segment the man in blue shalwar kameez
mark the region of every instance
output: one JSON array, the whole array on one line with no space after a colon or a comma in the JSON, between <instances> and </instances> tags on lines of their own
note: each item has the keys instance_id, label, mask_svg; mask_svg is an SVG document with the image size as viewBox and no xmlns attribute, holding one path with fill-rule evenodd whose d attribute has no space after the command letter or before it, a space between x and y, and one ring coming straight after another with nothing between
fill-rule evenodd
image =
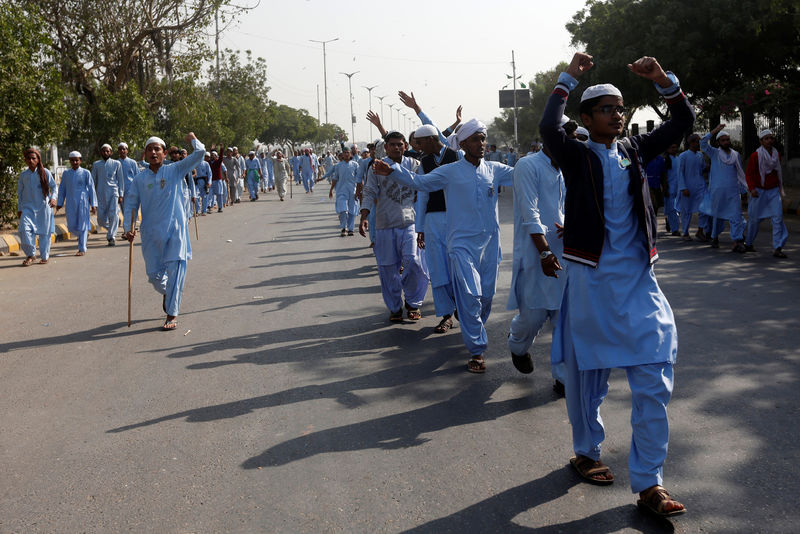
<instances>
[{"instance_id":1,"label":"man in blue shalwar kameez","mask_svg":"<svg viewBox=\"0 0 800 534\"><path fill-rule=\"evenodd\" d=\"M119 161L111 159L112 149L110 145L104 144L100 150L102 159L94 162L91 173L95 184L98 198L97 225L107 228L107 237L108 246L115 246L115 236L119 226L119 205L123 202L125 182L122 165Z\"/></svg>"},{"instance_id":2,"label":"man in blue shalwar kameez","mask_svg":"<svg viewBox=\"0 0 800 534\"><path fill-rule=\"evenodd\" d=\"M556 271L562 270L563 245L559 234L564 222L564 201L566 190L561 170L546 148L541 151L524 157L517 162L514 172L513 194L514 206L514 246L511 287L509 292L508 309L519 311L511 322L508 343L514 365L521 372L527 374L532 372L535 366L528 351L548 318L555 325L558 319L566 277L563 273L560 277ZM562 396L564 392L563 362L551 365L551 373L554 380L554 390Z\"/></svg>"},{"instance_id":3,"label":"man in blue shalwar kameez","mask_svg":"<svg viewBox=\"0 0 800 534\"><path fill-rule=\"evenodd\" d=\"M339 217L342 237L354 235L354 223L356 215L360 210L360 204L356 196L356 187L359 182L356 176L359 169L359 163L351 160L350 151L343 151L343 160L336 164L324 175L323 179L330 177L331 185L328 198L333 198L334 189L336 193L335 209Z\"/></svg>"},{"instance_id":4,"label":"man in blue shalwar kameez","mask_svg":"<svg viewBox=\"0 0 800 534\"><path fill-rule=\"evenodd\" d=\"M205 150L204 146L192 132L185 137L187 144L192 143L193 151L187 158L169 165L163 165L166 154L166 145L160 138L152 137L146 142L145 153L149 166L134 179L132 188L125 196L124 211L126 215L124 221L126 232L123 237L132 242L137 232L134 225L136 218L131 216L141 208L142 220L141 224L142 250L148 280L160 294L164 295L163 307L166 314L163 330L174 330L177 326L176 318L179 310L188 261L191 257L186 210L184 206L184 176L203 161Z\"/></svg>"},{"instance_id":5,"label":"man in blue shalwar kameez","mask_svg":"<svg viewBox=\"0 0 800 534\"><path fill-rule=\"evenodd\" d=\"M390 165L376 160L374 171L409 187L428 192L443 190L447 207L447 246L455 298L463 339L471 356L466 369L474 373L485 373L484 353L489 345L485 325L490 314L501 256L497 207L497 191L499 186L513 184L513 168L498 162L487 162L484 158L486 146L486 126L472 118L456 132L460 147L464 152L464 158L454 163L439 167L424 175L417 174L396 164Z\"/></svg>"},{"instance_id":6,"label":"man in blue shalwar kameez","mask_svg":"<svg viewBox=\"0 0 800 534\"><path fill-rule=\"evenodd\" d=\"M66 219L69 232L76 234L78 243L78 251L75 256L84 256L87 250L87 240L89 231L91 227L90 214L95 214L97 210L97 198L93 180L90 172L86 169L81 167L82 157L80 152L74 151L68 153L71 169L66 170L62 175L58 190L57 210L66 205Z\"/></svg>"},{"instance_id":7,"label":"man in blue shalwar kameez","mask_svg":"<svg viewBox=\"0 0 800 534\"><path fill-rule=\"evenodd\" d=\"M408 320L417 321L421 318L421 307L427 290L429 281L424 269L421 253L416 244L414 197L416 192L374 172L373 167L382 161L376 159L368 170L364 187L359 232L365 238L369 229L368 216L372 211L376 212L376 232L374 252L379 272L383 300L390 312L389 321L403 322L403 306L406 306ZM408 146L402 133L394 131L385 135L387 161L415 172L420 162L402 155Z\"/></svg>"},{"instance_id":8,"label":"man in blue shalwar kameez","mask_svg":"<svg viewBox=\"0 0 800 534\"><path fill-rule=\"evenodd\" d=\"M612 367L625 369L632 394L632 438L629 461L631 491L639 494L638 506L664 517L686 511L661 485L669 433L667 409L673 386L673 371L677 350L677 333L672 310L656 281L652 265L659 257L655 246L657 223L644 172L645 164L662 152L693 125L695 114L672 74L665 73L654 57L643 57L627 67L635 74L651 81L666 99L671 118L649 133L617 140L624 129L625 110L621 92L611 84L594 85L583 92L579 111L581 121L591 134L586 143L568 138L560 123L570 90L574 90L582 73L593 66L591 55L576 53L548 100L539 127L544 143L562 170L566 184L563 258L572 262L567 270L567 281L553 343L551 362L564 362L566 403L572 430L572 443L575 456L569 461L582 478L599 486L613 483L612 471L599 460L605 434L599 408L608 392L608 380Z\"/></svg>"},{"instance_id":9,"label":"man in blue shalwar kameez","mask_svg":"<svg viewBox=\"0 0 800 534\"><path fill-rule=\"evenodd\" d=\"M136 161L128 157L129 153L129 148L126 142L120 142L118 145L118 151L119 161L122 167L122 170L125 181L124 190L127 190L134 178L140 171L139 167Z\"/></svg>"},{"instance_id":10,"label":"man in blue shalwar kameez","mask_svg":"<svg viewBox=\"0 0 800 534\"><path fill-rule=\"evenodd\" d=\"M705 156L700 150L700 136L692 133L687 140L688 149L681 153L678 159L678 206L681 220L682 240L687 241L692 241L689 230L693 214L698 213L698 229L694 237L701 241L707 241L711 230L711 218L700 210L700 206L707 192L706 182L703 173L705 166Z\"/></svg>"},{"instance_id":11,"label":"man in blue shalwar kameez","mask_svg":"<svg viewBox=\"0 0 800 534\"><path fill-rule=\"evenodd\" d=\"M711 160L708 191L710 205L705 207L707 214L713 217L711 236L711 248L719 248L718 236L722 232L726 219L730 224L730 235L734 242L732 250L736 252L745 252L744 239L744 220L741 207L741 194L747 191L747 184L739 153L731 148L731 142L730 135L723 130L725 124L720 124L700 140L701 149ZM715 136L719 144L719 148L711 146L710 142Z\"/></svg>"}]
</instances>

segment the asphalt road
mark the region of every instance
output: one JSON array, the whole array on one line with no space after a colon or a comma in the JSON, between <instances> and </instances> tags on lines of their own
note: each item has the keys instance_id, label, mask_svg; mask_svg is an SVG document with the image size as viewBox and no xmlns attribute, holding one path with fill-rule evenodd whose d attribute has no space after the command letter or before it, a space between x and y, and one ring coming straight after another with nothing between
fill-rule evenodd
<instances>
[{"instance_id":1,"label":"asphalt road","mask_svg":"<svg viewBox=\"0 0 800 534\"><path fill-rule=\"evenodd\" d=\"M638 513L628 483L630 393L623 373L615 370L603 413L607 429L604 457L618 478L611 488L582 484L569 467L570 433L564 402L552 393L549 372L550 326L533 347L537 371L525 377L513 369L504 341L512 312L504 310L510 281L511 195L501 194L502 237L506 251L490 324L486 375L469 375L459 328L437 336L430 294L420 322L391 325L381 299L375 263L364 237L341 238L326 186L311 195L296 194L291 201L278 202L274 193L200 219L177 332L161 332L161 298L146 282L139 247L135 246L133 326L126 327L128 247L107 248L101 236L92 236L87 257L73 257L75 241L57 244L49 266L18 267L22 257L0 257L0 388L0 532L672 532L797 532L800 336L797 308L800 253L797 219L790 221L789 260L775 261L768 252L769 228L765 224L756 246L761 252L744 256L670 238L660 240L659 282L675 310L680 340L675 390L670 409L672 433L664 483L690 512L668 523Z\"/></svg>"}]
</instances>

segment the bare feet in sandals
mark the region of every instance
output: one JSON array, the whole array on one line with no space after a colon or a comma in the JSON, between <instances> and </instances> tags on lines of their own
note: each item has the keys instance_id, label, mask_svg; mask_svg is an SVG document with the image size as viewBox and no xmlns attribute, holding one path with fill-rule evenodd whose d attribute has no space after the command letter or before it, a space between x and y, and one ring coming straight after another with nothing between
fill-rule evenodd
<instances>
[{"instance_id":1,"label":"bare feet in sandals","mask_svg":"<svg viewBox=\"0 0 800 534\"><path fill-rule=\"evenodd\" d=\"M640 493L640 498L637 502L638 507L656 515L660 517L669 517L685 513L686 510L683 504L672 499L666 489L659 485L655 485Z\"/></svg>"},{"instance_id":2,"label":"bare feet in sandals","mask_svg":"<svg viewBox=\"0 0 800 534\"><path fill-rule=\"evenodd\" d=\"M613 483L614 477L609 467L599 460L594 460L588 457L581 455L577 455L570 459L570 463L579 475L586 481L596 485L609 485Z\"/></svg>"},{"instance_id":3,"label":"bare feet in sandals","mask_svg":"<svg viewBox=\"0 0 800 534\"><path fill-rule=\"evenodd\" d=\"M168 315L164 324L162 327L162 330L167 331L175 330L177 328L177 324L176 317L174 316L170 316Z\"/></svg>"},{"instance_id":4,"label":"bare feet in sandals","mask_svg":"<svg viewBox=\"0 0 800 534\"><path fill-rule=\"evenodd\" d=\"M467 368L468 372L479 374L485 373L486 369L485 362L481 354L478 356L474 356L468 361Z\"/></svg>"}]
</instances>

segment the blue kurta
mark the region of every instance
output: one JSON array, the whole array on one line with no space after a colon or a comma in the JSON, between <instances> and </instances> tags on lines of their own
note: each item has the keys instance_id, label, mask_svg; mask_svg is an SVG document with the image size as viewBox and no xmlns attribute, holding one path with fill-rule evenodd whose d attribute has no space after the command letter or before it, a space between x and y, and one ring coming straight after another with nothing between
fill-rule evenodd
<instances>
[{"instance_id":1,"label":"blue kurta","mask_svg":"<svg viewBox=\"0 0 800 534\"><path fill-rule=\"evenodd\" d=\"M706 183L703 175L703 171L705 167L705 161L703 153L699 151L695 152L686 149L678 158L678 185L679 205L682 216L688 216L699 211L699 206L703 199L706 189ZM688 190L690 194L688 197L684 196L682 190Z\"/></svg>"},{"instance_id":2,"label":"blue kurta","mask_svg":"<svg viewBox=\"0 0 800 534\"><path fill-rule=\"evenodd\" d=\"M483 355L488 345L488 339L484 325L489 317L501 257L497 205L497 190L500 185L512 185L514 168L497 162L488 162L481 159L477 167L465 159L440 167L424 175L418 175L396 164L392 165L393 172L388 177L404 185L423 191L444 191L447 210L447 245L455 296L463 338L466 346L472 356Z\"/></svg>"},{"instance_id":3,"label":"blue kurta","mask_svg":"<svg viewBox=\"0 0 800 534\"><path fill-rule=\"evenodd\" d=\"M124 178L124 191L127 191L133 179L140 171L138 164L135 161L128 157L117 159L122 167L122 171Z\"/></svg>"},{"instance_id":4,"label":"blue kurta","mask_svg":"<svg viewBox=\"0 0 800 534\"><path fill-rule=\"evenodd\" d=\"M59 186L57 206L65 208L68 231L77 233L85 231L90 228L90 209L97 206L97 199L93 180L90 172L84 168L78 168L77 170L69 169L62 174L61 181Z\"/></svg>"},{"instance_id":5,"label":"blue kurta","mask_svg":"<svg viewBox=\"0 0 800 534\"><path fill-rule=\"evenodd\" d=\"M718 219L734 220L742 218L741 201L740 194L746 190L746 183L742 183L739 178L736 166L723 163L720 159L721 150L710 145L710 133L701 138L701 149L708 155L711 160L708 191L710 199L710 205L704 207L706 213Z\"/></svg>"},{"instance_id":6,"label":"blue kurta","mask_svg":"<svg viewBox=\"0 0 800 534\"><path fill-rule=\"evenodd\" d=\"M641 244L645 238L633 212L633 197L629 192L630 178L614 143L610 149L591 140L587 143L603 163L605 236L602 255L596 268L578 263L570 264L558 328L563 330L559 336L554 336L552 362L564 361L566 351L574 351L580 371L651 364L664 362L675 363L677 349L677 332L672 311L657 283L647 255L647 248Z\"/></svg>"},{"instance_id":7,"label":"blue kurta","mask_svg":"<svg viewBox=\"0 0 800 534\"><path fill-rule=\"evenodd\" d=\"M205 146L197 139L192 142L194 151L185 159L169 165L162 165L156 174L149 167L138 174L130 191L125 195L124 210L125 216L124 221L126 231L130 231L133 219L130 215L141 207L142 222L141 227L142 252L148 275L164 269L165 262L192 259L189 244L187 217L184 201L184 176L204 160Z\"/></svg>"},{"instance_id":8,"label":"blue kurta","mask_svg":"<svg viewBox=\"0 0 800 534\"><path fill-rule=\"evenodd\" d=\"M54 232L54 222L53 211L49 204L49 200L56 200L58 196L58 189L54 179L49 170L45 169L50 191L48 196L44 198L38 170L25 169L18 177L17 198L18 196L17 211L21 212L19 230L21 237L25 239L24 234L30 235L49 236Z\"/></svg>"},{"instance_id":9,"label":"blue kurta","mask_svg":"<svg viewBox=\"0 0 800 534\"><path fill-rule=\"evenodd\" d=\"M548 156L542 151L529 156L524 157L517 162L514 173L514 244L511 289L509 293L508 310L520 309L520 302L525 302L530 308L556 310L560 308L566 276L560 272L558 278L546 276L542 270L540 255L530 234L544 234L550 248L561 262L564 242L557 235L556 223L564 225L564 202L566 190L562 173L552 165Z\"/></svg>"},{"instance_id":10,"label":"blue kurta","mask_svg":"<svg viewBox=\"0 0 800 534\"><path fill-rule=\"evenodd\" d=\"M357 175L359 168L359 164L351 160L346 162L342 161L336 164L326 175L330 175L330 180L336 184L334 186L336 194L336 212L339 213L345 212L349 214L356 215L360 209L359 204L355 196L355 191L358 180Z\"/></svg>"}]
</instances>

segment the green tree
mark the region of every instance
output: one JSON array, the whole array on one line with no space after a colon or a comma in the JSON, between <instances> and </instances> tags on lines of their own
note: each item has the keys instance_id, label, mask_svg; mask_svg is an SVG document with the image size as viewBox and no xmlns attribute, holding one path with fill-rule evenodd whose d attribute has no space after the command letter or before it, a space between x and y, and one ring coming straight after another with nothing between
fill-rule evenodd
<instances>
[{"instance_id":1,"label":"green tree","mask_svg":"<svg viewBox=\"0 0 800 534\"><path fill-rule=\"evenodd\" d=\"M23 150L32 145L44 146L57 140L63 133L66 114L60 77L50 54L50 40L34 12L28 17L21 17L11 10L3 9L0 13L0 64L0 123L0 222L7 223L16 217L16 193L17 175L24 167Z\"/></svg>"},{"instance_id":2,"label":"green tree","mask_svg":"<svg viewBox=\"0 0 800 534\"><path fill-rule=\"evenodd\" d=\"M567 27L572 36L572 44L595 57L595 67L582 77L581 85L610 81L624 89L626 106L633 108L649 106L663 117L665 111L660 99L649 83L628 73L626 64L644 55L656 56L664 68L673 70L681 80L681 85L701 112L701 120L715 122L720 114L741 113L745 127L745 146L753 146L755 133L747 134L748 129L753 130L753 115L777 107L794 109L785 114L797 125L799 95L797 91L784 91L780 88L800 86L800 5L797 0L719 0L711 3L686 0L589 0L585 8L577 13Z\"/></svg>"}]
</instances>

